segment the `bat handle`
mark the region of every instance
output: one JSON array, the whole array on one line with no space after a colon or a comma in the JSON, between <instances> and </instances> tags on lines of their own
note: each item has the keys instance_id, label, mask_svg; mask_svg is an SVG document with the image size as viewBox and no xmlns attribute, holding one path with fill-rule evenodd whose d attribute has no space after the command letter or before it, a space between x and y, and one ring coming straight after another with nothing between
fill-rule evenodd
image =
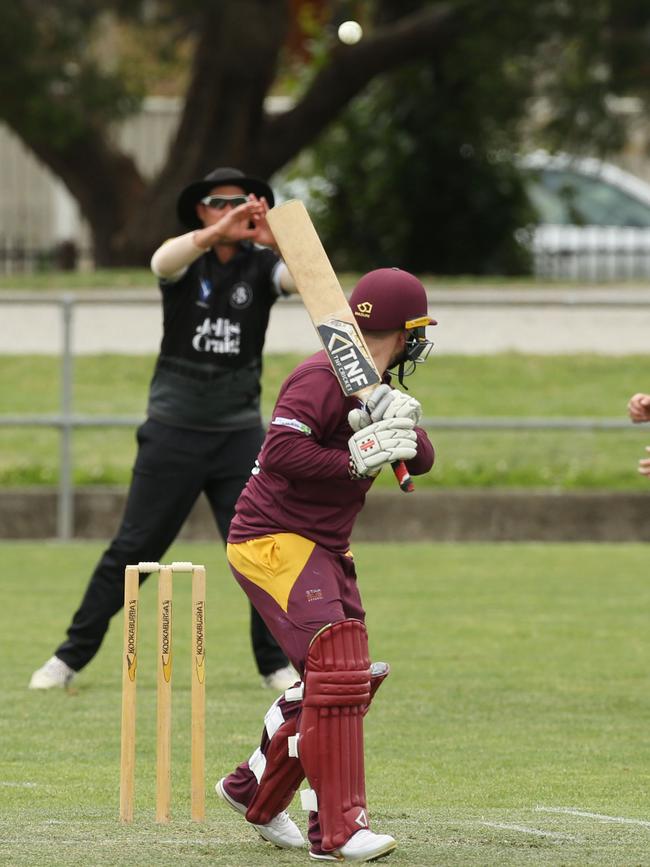
<instances>
[{"instance_id":1,"label":"bat handle","mask_svg":"<svg viewBox=\"0 0 650 867\"><path fill-rule=\"evenodd\" d=\"M398 481L401 490L406 493L414 491L415 487L409 472L404 462L402 461L397 461L392 464L393 471Z\"/></svg>"}]
</instances>

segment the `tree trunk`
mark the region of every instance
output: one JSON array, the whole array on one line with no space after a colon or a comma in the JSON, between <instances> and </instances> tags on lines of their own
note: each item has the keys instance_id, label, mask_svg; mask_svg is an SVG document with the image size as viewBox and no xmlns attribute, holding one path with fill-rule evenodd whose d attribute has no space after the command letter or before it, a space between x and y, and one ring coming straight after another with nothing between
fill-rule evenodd
<instances>
[{"instance_id":1,"label":"tree trunk","mask_svg":"<svg viewBox=\"0 0 650 867\"><path fill-rule=\"evenodd\" d=\"M233 166L252 174L261 172L255 154L263 122L264 99L276 75L278 56L284 43L289 22L286 0L237 0L236 3L216 4L207 8L203 14L190 84L182 117L165 166L148 190L139 206L131 214L113 256L120 262L148 262L153 251L165 238L184 230L176 220L175 206L178 195L185 185L204 176L218 166Z\"/></svg>"},{"instance_id":2,"label":"tree trunk","mask_svg":"<svg viewBox=\"0 0 650 867\"><path fill-rule=\"evenodd\" d=\"M82 213L90 225L93 239L93 255L96 266L105 267L123 263L115 259L115 251L119 248L121 227L125 225L129 213L138 207L144 196L146 185L132 158L115 150L107 137L89 131L59 150L45 141L27 142L38 158L54 172L66 186L79 205Z\"/></svg>"}]
</instances>

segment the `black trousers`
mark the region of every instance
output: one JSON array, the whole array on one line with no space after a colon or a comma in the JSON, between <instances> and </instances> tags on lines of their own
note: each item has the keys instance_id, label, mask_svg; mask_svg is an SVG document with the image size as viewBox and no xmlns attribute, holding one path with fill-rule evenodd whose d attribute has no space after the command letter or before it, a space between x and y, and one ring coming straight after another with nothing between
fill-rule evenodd
<instances>
[{"instance_id":1,"label":"black trousers","mask_svg":"<svg viewBox=\"0 0 650 867\"><path fill-rule=\"evenodd\" d=\"M117 534L95 568L81 603L67 631L67 638L54 653L76 671L84 667L98 651L109 626L110 620L123 606L125 565L145 561L159 562L175 539L200 494L205 491L222 538L225 542L237 499L249 476L265 434L261 427L231 432L202 432L171 427L149 419L137 430L138 450L124 515ZM260 674L265 675L287 665L288 661L256 610L251 606L250 628L254 655ZM140 575L141 583L148 575Z\"/></svg>"}]
</instances>

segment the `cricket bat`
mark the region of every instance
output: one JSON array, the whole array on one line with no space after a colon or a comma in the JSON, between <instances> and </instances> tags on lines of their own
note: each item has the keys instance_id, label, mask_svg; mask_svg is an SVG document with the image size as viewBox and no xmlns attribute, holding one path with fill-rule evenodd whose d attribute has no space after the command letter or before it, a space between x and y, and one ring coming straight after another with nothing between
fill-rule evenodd
<instances>
[{"instance_id":1,"label":"cricket bat","mask_svg":"<svg viewBox=\"0 0 650 867\"><path fill-rule=\"evenodd\" d=\"M291 274L325 350L333 370L345 395L358 397L364 402L382 380L370 354L347 300L304 204L298 200L290 200L269 210L267 219L284 260ZM403 461L392 465L401 489L406 492L414 491L414 485Z\"/></svg>"}]
</instances>

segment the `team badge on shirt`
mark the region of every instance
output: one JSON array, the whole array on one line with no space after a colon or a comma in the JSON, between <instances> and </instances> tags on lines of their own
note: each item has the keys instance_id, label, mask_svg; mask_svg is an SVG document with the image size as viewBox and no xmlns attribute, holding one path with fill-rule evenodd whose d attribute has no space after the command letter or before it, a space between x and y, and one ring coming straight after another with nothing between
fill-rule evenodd
<instances>
[{"instance_id":1,"label":"team badge on shirt","mask_svg":"<svg viewBox=\"0 0 650 867\"><path fill-rule=\"evenodd\" d=\"M237 309L243 309L247 307L251 304L253 297L252 288L247 283L239 282L234 285L231 291L230 298L230 305Z\"/></svg>"}]
</instances>

